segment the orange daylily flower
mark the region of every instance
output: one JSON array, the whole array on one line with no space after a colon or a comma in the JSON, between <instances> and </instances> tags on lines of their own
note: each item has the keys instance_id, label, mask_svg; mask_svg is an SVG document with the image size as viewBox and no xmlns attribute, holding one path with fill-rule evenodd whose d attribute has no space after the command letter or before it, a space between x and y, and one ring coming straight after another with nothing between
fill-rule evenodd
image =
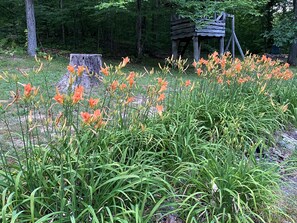
<instances>
[{"instance_id":1,"label":"orange daylily flower","mask_svg":"<svg viewBox=\"0 0 297 223\"><path fill-rule=\"evenodd\" d=\"M187 86L191 85L191 81L189 80L188 79L185 83L185 87L189 87Z\"/></svg>"},{"instance_id":2,"label":"orange daylily flower","mask_svg":"<svg viewBox=\"0 0 297 223\"><path fill-rule=\"evenodd\" d=\"M79 86L77 87L76 87L75 91L72 97L73 101L73 104L75 104L79 102L81 100L83 100L83 94L84 88L83 86Z\"/></svg>"},{"instance_id":3,"label":"orange daylily flower","mask_svg":"<svg viewBox=\"0 0 297 223\"><path fill-rule=\"evenodd\" d=\"M165 81L161 78L157 78L158 83L161 84Z\"/></svg>"},{"instance_id":4,"label":"orange daylily flower","mask_svg":"<svg viewBox=\"0 0 297 223\"><path fill-rule=\"evenodd\" d=\"M241 78L241 77L236 81L240 84L242 84L249 81L251 79L248 75L248 77Z\"/></svg>"},{"instance_id":5,"label":"orange daylily flower","mask_svg":"<svg viewBox=\"0 0 297 223\"><path fill-rule=\"evenodd\" d=\"M159 115L162 116L162 115L163 109L164 111L163 105L156 105L156 108Z\"/></svg>"},{"instance_id":6,"label":"orange daylily flower","mask_svg":"<svg viewBox=\"0 0 297 223\"><path fill-rule=\"evenodd\" d=\"M33 88L30 83L25 85L24 86L24 93L25 97L29 97L30 96L33 89Z\"/></svg>"},{"instance_id":7,"label":"orange daylily flower","mask_svg":"<svg viewBox=\"0 0 297 223\"><path fill-rule=\"evenodd\" d=\"M58 89L56 86L56 95L54 96L54 100L58 102L59 104L63 104L64 100L64 96L60 94Z\"/></svg>"},{"instance_id":8,"label":"orange daylily flower","mask_svg":"<svg viewBox=\"0 0 297 223\"><path fill-rule=\"evenodd\" d=\"M128 57L124 57L126 58L123 58L122 65L122 67L125 67L127 64L128 62L129 64L130 60Z\"/></svg>"},{"instance_id":9,"label":"orange daylily flower","mask_svg":"<svg viewBox=\"0 0 297 223\"><path fill-rule=\"evenodd\" d=\"M267 62L268 59L266 55L263 55L261 59L264 63Z\"/></svg>"},{"instance_id":10,"label":"orange daylily flower","mask_svg":"<svg viewBox=\"0 0 297 223\"><path fill-rule=\"evenodd\" d=\"M118 85L118 81L114 80L116 81L113 81L111 85L110 86L110 87L112 91L115 91L119 84Z\"/></svg>"},{"instance_id":11,"label":"orange daylily flower","mask_svg":"<svg viewBox=\"0 0 297 223\"><path fill-rule=\"evenodd\" d=\"M54 100L58 102L59 104L63 104L64 100L64 99L63 95L58 94L54 96Z\"/></svg>"},{"instance_id":12,"label":"orange daylily flower","mask_svg":"<svg viewBox=\"0 0 297 223\"><path fill-rule=\"evenodd\" d=\"M201 64L207 65L208 63L208 61L202 58L201 58L198 63Z\"/></svg>"},{"instance_id":13,"label":"orange daylily flower","mask_svg":"<svg viewBox=\"0 0 297 223\"><path fill-rule=\"evenodd\" d=\"M222 77L218 77L217 80L218 85L219 84L223 84L223 80Z\"/></svg>"},{"instance_id":14,"label":"orange daylily flower","mask_svg":"<svg viewBox=\"0 0 297 223\"><path fill-rule=\"evenodd\" d=\"M100 99L95 99L91 98L89 100L89 104L90 108L93 108L98 104L99 100Z\"/></svg>"},{"instance_id":15,"label":"orange daylily flower","mask_svg":"<svg viewBox=\"0 0 297 223\"><path fill-rule=\"evenodd\" d=\"M130 97L126 100L126 104L128 104L134 101L135 99L135 97Z\"/></svg>"},{"instance_id":16,"label":"orange daylily flower","mask_svg":"<svg viewBox=\"0 0 297 223\"><path fill-rule=\"evenodd\" d=\"M245 81L245 79L243 78L239 78L238 81L239 84L243 84Z\"/></svg>"},{"instance_id":17,"label":"orange daylily flower","mask_svg":"<svg viewBox=\"0 0 297 223\"><path fill-rule=\"evenodd\" d=\"M121 90L125 89L127 86L125 83L123 83L119 86L120 90Z\"/></svg>"},{"instance_id":18,"label":"orange daylily flower","mask_svg":"<svg viewBox=\"0 0 297 223\"><path fill-rule=\"evenodd\" d=\"M192 64L193 67L196 68L198 63L194 60L194 62Z\"/></svg>"},{"instance_id":19,"label":"orange daylily flower","mask_svg":"<svg viewBox=\"0 0 297 223\"><path fill-rule=\"evenodd\" d=\"M196 72L197 72L198 76L200 76L202 72L203 72L201 68L198 68Z\"/></svg>"},{"instance_id":20,"label":"orange daylily flower","mask_svg":"<svg viewBox=\"0 0 297 223\"><path fill-rule=\"evenodd\" d=\"M95 112L94 110L93 119L93 121L97 122L95 126L93 126L97 129L100 128L105 125L105 121L104 123L102 119L102 114L100 110L98 108Z\"/></svg>"},{"instance_id":21,"label":"orange daylily flower","mask_svg":"<svg viewBox=\"0 0 297 223\"><path fill-rule=\"evenodd\" d=\"M81 76L82 75L84 70L85 70L85 67L83 66L78 66L77 73L78 76Z\"/></svg>"},{"instance_id":22,"label":"orange daylily flower","mask_svg":"<svg viewBox=\"0 0 297 223\"><path fill-rule=\"evenodd\" d=\"M134 79L129 79L129 86L132 87L135 82Z\"/></svg>"},{"instance_id":23,"label":"orange daylily flower","mask_svg":"<svg viewBox=\"0 0 297 223\"><path fill-rule=\"evenodd\" d=\"M236 71L239 72L242 70L242 67L240 62L236 64L235 67Z\"/></svg>"},{"instance_id":24,"label":"orange daylily flower","mask_svg":"<svg viewBox=\"0 0 297 223\"><path fill-rule=\"evenodd\" d=\"M70 65L68 65L67 68L70 73L74 73L75 71L75 70L74 66Z\"/></svg>"},{"instance_id":25,"label":"orange daylily flower","mask_svg":"<svg viewBox=\"0 0 297 223\"><path fill-rule=\"evenodd\" d=\"M283 79L286 80L292 79L294 75L292 71L288 69L287 69L284 74Z\"/></svg>"},{"instance_id":26,"label":"orange daylily flower","mask_svg":"<svg viewBox=\"0 0 297 223\"><path fill-rule=\"evenodd\" d=\"M97 120L102 118L102 114L100 109L98 109L94 111L93 116L93 120L96 121L97 121Z\"/></svg>"},{"instance_id":27,"label":"orange daylily flower","mask_svg":"<svg viewBox=\"0 0 297 223\"><path fill-rule=\"evenodd\" d=\"M167 88L168 82L166 82L162 84L160 89L159 92L160 93L166 90Z\"/></svg>"},{"instance_id":28,"label":"orange daylily flower","mask_svg":"<svg viewBox=\"0 0 297 223\"><path fill-rule=\"evenodd\" d=\"M110 75L109 74L109 70L108 72L109 68L110 67L104 67L106 68L101 67L100 72L101 72L106 76Z\"/></svg>"},{"instance_id":29,"label":"orange daylily flower","mask_svg":"<svg viewBox=\"0 0 297 223\"><path fill-rule=\"evenodd\" d=\"M165 94L163 93L161 94L160 94L157 100L159 103L159 101L163 101L165 98Z\"/></svg>"},{"instance_id":30,"label":"orange daylily flower","mask_svg":"<svg viewBox=\"0 0 297 223\"><path fill-rule=\"evenodd\" d=\"M102 119L100 119L94 127L97 129L98 129L106 125L106 122L102 121Z\"/></svg>"},{"instance_id":31,"label":"orange daylily flower","mask_svg":"<svg viewBox=\"0 0 297 223\"><path fill-rule=\"evenodd\" d=\"M160 93L166 90L168 85L168 84L169 83L161 78L157 78L159 86L160 84L161 86L159 92Z\"/></svg>"},{"instance_id":32,"label":"orange daylily flower","mask_svg":"<svg viewBox=\"0 0 297 223\"><path fill-rule=\"evenodd\" d=\"M219 64L221 60L219 59L221 58L215 57L214 61L215 59L215 64Z\"/></svg>"},{"instance_id":33,"label":"orange daylily flower","mask_svg":"<svg viewBox=\"0 0 297 223\"><path fill-rule=\"evenodd\" d=\"M84 123L86 124L90 124L92 116L90 116L92 115L87 112L81 112L81 114L80 114Z\"/></svg>"},{"instance_id":34,"label":"orange daylily flower","mask_svg":"<svg viewBox=\"0 0 297 223\"><path fill-rule=\"evenodd\" d=\"M222 59L220 62L222 68L223 70L226 66L226 59Z\"/></svg>"},{"instance_id":35,"label":"orange daylily flower","mask_svg":"<svg viewBox=\"0 0 297 223\"><path fill-rule=\"evenodd\" d=\"M84 90L84 87L80 85L76 87L75 92L82 94L83 94Z\"/></svg>"},{"instance_id":36,"label":"orange daylily flower","mask_svg":"<svg viewBox=\"0 0 297 223\"><path fill-rule=\"evenodd\" d=\"M286 69L290 67L290 64L289 63L285 63L284 66Z\"/></svg>"},{"instance_id":37,"label":"orange daylily flower","mask_svg":"<svg viewBox=\"0 0 297 223\"><path fill-rule=\"evenodd\" d=\"M219 54L216 50L211 56L214 58L217 58Z\"/></svg>"},{"instance_id":38,"label":"orange daylily flower","mask_svg":"<svg viewBox=\"0 0 297 223\"><path fill-rule=\"evenodd\" d=\"M129 86L132 87L132 86L135 82L134 77L135 79L136 74L134 72L130 72L129 76L125 79L129 82Z\"/></svg>"}]
</instances>

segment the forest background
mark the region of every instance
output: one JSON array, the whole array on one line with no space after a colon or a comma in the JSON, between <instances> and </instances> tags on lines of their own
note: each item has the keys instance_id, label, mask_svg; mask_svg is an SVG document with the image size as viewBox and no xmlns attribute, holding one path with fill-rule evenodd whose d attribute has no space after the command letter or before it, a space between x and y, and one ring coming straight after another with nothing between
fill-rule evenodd
<instances>
[{"instance_id":1,"label":"forest background","mask_svg":"<svg viewBox=\"0 0 297 223\"><path fill-rule=\"evenodd\" d=\"M144 57L165 58L171 54L170 24L171 15L177 13L193 19L207 17L218 11L224 11L236 15L236 33L242 47L243 51L249 51L253 53L279 53L288 54L296 39L296 19L294 14L296 1L284 0L263 0L259 1L243 0L222 1L164 0L126 0L106 1L90 0L86 1L72 0L29 0L23 1L17 0L0 1L0 47L2 51L14 52L26 49L30 36L27 35L28 31L26 20L26 9L25 4L33 6L35 13L37 44L37 52L53 50L62 54L71 52L82 53L101 53L106 57L122 57L128 55L140 60ZM218 49L218 42L215 38L203 42L203 53L208 54ZM188 47L184 57L192 57L192 47ZM227 23L226 37L231 34L231 26ZM290 61L294 65L297 61Z\"/></svg>"}]
</instances>

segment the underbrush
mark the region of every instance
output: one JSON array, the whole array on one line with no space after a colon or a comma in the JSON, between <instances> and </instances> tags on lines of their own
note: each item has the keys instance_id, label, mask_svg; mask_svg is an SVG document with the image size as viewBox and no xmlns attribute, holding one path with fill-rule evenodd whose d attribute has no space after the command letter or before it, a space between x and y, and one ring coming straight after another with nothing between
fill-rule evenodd
<instances>
[{"instance_id":1,"label":"underbrush","mask_svg":"<svg viewBox=\"0 0 297 223\"><path fill-rule=\"evenodd\" d=\"M164 219L176 218L176 222L277 222L281 218L293 221L277 204L280 198L279 184L280 180L279 166L265 160L261 155L263 151L273 144L273 133L296 121L296 87L294 77L287 64L282 65L265 57L249 56L243 61L232 60L229 54L219 58L216 52L206 60L202 59L194 64L197 80L187 80L185 61L168 59L170 65L160 66L160 72L152 70L144 83L143 74L132 72L124 73L123 69L130 62L127 57L117 66L105 66L100 70L104 76L99 91L94 89L88 91L78 84L82 75L88 75L84 67L68 66L70 78L68 92L61 92L57 88L55 96L42 69L44 61L37 60L38 65L32 74L25 75L29 81L22 85L15 75L3 74L1 78L15 88L13 93L14 97L10 102L1 106L1 120L6 129L3 135L11 142L1 145L0 186L1 190L0 216L1 222L144 222L164 222ZM176 65L183 78L172 78L170 68L172 64ZM44 78L43 89L35 86L34 75Z\"/></svg>"}]
</instances>

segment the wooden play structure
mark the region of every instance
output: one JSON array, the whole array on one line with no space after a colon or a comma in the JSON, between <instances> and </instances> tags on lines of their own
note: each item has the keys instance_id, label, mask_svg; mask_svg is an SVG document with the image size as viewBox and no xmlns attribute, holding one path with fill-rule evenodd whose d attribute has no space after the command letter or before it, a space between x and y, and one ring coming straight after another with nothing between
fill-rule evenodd
<instances>
[{"instance_id":1,"label":"wooden play structure","mask_svg":"<svg viewBox=\"0 0 297 223\"><path fill-rule=\"evenodd\" d=\"M237 46L240 54L244 59L244 55L239 42L236 36L235 31L235 19L234 15L229 14L225 13L221 13L220 15L215 14L213 18L209 19L200 19L196 21L192 21L187 18L183 18L177 15L171 16L171 29L172 51L173 58L177 58L183 55L187 47L191 41L193 41L194 57L195 61L198 61L200 59L201 49L201 44L202 40L209 38L215 38L219 39L220 45L219 53L221 55L229 50L231 44L231 52L234 59L235 57L235 43ZM231 35L226 47L224 48L226 32L226 22L228 18L231 19Z\"/></svg>"}]
</instances>

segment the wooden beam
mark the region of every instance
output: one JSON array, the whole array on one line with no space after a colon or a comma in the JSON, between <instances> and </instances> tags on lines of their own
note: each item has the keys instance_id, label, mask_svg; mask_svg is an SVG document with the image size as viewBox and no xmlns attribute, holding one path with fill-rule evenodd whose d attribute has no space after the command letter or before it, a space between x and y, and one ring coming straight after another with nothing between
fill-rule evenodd
<instances>
[{"instance_id":1,"label":"wooden beam","mask_svg":"<svg viewBox=\"0 0 297 223\"><path fill-rule=\"evenodd\" d=\"M187 38L193 37L194 35L194 33L189 32L191 33L186 33L175 35L173 36L172 34L171 39L173 40L177 40Z\"/></svg>"},{"instance_id":2,"label":"wooden beam","mask_svg":"<svg viewBox=\"0 0 297 223\"><path fill-rule=\"evenodd\" d=\"M234 38L235 30L235 20L234 16L230 18L232 18L232 55L233 61L235 58L235 36Z\"/></svg>"},{"instance_id":3,"label":"wooden beam","mask_svg":"<svg viewBox=\"0 0 297 223\"><path fill-rule=\"evenodd\" d=\"M225 49L225 52L229 51L229 48L231 43L232 37L232 33L228 41L227 45Z\"/></svg>"},{"instance_id":4,"label":"wooden beam","mask_svg":"<svg viewBox=\"0 0 297 223\"><path fill-rule=\"evenodd\" d=\"M241 47L237 37L235 33L234 34L234 38L239 51L243 59L245 58L244 54Z\"/></svg>"},{"instance_id":5,"label":"wooden beam","mask_svg":"<svg viewBox=\"0 0 297 223\"><path fill-rule=\"evenodd\" d=\"M180 29L180 30L173 31L172 30L171 35L175 36L173 35L178 35L184 33L194 33L195 31L194 27L189 27L191 28Z\"/></svg>"},{"instance_id":6,"label":"wooden beam","mask_svg":"<svg viewBox=\"0 0 297 223\"><path fill-rule=\"evenodd\" d=\"M201 44L199 42L198 36L194 36L196 37L193 37L193 41L194 55L194 59L195 61L199 61L200 57Z\"/></svg>"}]
</instances>

